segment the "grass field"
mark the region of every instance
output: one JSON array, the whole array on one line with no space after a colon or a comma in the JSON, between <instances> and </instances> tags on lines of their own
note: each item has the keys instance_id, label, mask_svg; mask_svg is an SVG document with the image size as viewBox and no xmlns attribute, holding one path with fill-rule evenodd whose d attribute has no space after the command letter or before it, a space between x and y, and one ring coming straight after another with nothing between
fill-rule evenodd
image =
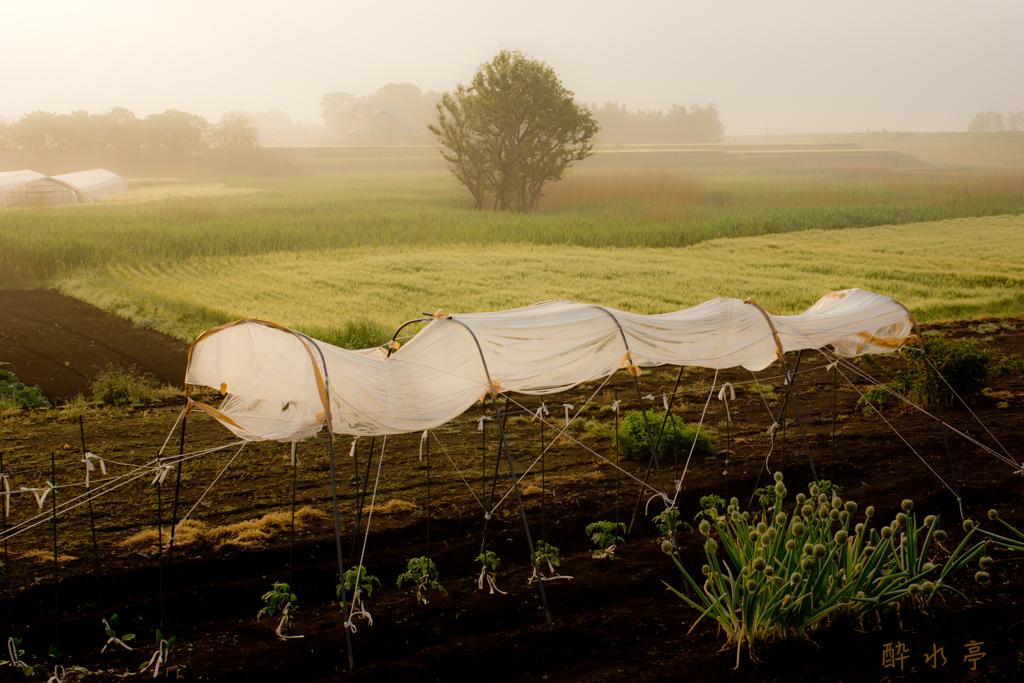
<instances>
[{"instance_id":1,"label":"grass field","mask_svg":"<svg viewBox=\"0 0 1024 683\"><path fill-rule=\"evenodd\" d=\"M608 147L578 165L563 181L549 186L537 214L525 215L473 211L468 193L452 179L436 150L428 147L363 147L257 151L256 171L277 175L240 176L192 158L161 167L155 160L135 161L114 169L132 178L132 192L94 205L0 212L0 287L59 286L68 293L185 339L219 322L249 315L271 319L346 344L345 324L368 323L379 332L426 310L470 311L505 308L563 296L644 312L675 310L717 295L756 298L779 312L796 312L830 289L858 286L890 294L914 308L925 319L1020 312L1020 218L984 218L1024 215L1024 134L998 135L1006 149L997 154L988 137L870 133L870 144L851 136L802 136L788 143ZM913 155L916 147L960 162L929 165Z\"/></svg>"},{"instance_id":2,"label":"grass field","mask_svg":"<svg viewBox=\"0 0 1024 683\"><path fill-rule=\"evenodd\" d=\"M658 313L684 308L716 296L753 298L775 313L798 313L829 290L858 287L889 295L907 304L920 320L1024 313L1024 242L1017 238L1024 228L1024 217L991 217L897 226L829 231L814 230L788 235L712 240L688 248L602 248L535 245L451 245L411 249L368 247L234 257L196 258L175 266L116 266L66 279L59 286L64 292L187 340L203 329L240 317L257 317L295 327L322 339L344 343L344 324L363 320L390 331L403 321L440 308L453 313L504 309L562 297L644 313Z\"/></svg>"},{"instance_id":3,"label":"grass field","mask_svg":"<svg viewBox=\"0 0 1024 683\"><path fill-rule=\"evenodd\" d=\"M723 145L603 151L584 161L564 182L551 186L539 212L530 216L473 211L468 194L451 177L433 148L353 148L309 150L294 165L295 175L280 177L236 177L196 171L186 183L143 180L131 194L98 204L37 211L0 211L0 286L44 285L77 272L119 262L138 267L175 264L194 258L363 247L421 248L444 244L522 244L609 247L682 247L717 238L778 234L811 229L828 230L1024 212L1024 173L1013 169L940 171L916 167L907 155L870 150L780 149Z\"/></svg>"}]
</instances>

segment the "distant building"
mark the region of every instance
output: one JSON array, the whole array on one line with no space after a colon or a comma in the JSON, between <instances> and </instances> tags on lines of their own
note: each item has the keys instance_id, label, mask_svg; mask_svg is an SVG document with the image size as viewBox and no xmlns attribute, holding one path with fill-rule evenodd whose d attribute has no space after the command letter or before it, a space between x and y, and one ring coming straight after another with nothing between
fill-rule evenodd
<instances>
[{"instance_id":1,"label":"distant building","mask_svg":"<svg viewBox=\"0 0 1024 683\"><path fill-rule=\"evenodd\" d=\"M410 128L396 108L389 104L380 105L376 104L361 104L355 106L349 121L351 127L343 136L343 142L350 144L398 144L409 141L418 137L416 133Z\"/></svg>"}]
</instances>

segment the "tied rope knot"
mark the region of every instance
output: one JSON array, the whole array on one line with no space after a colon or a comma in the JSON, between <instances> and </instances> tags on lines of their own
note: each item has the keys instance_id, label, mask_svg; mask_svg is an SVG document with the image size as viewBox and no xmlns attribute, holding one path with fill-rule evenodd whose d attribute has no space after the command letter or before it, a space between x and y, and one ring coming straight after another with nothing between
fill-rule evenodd
<instances>
[{"instance_id":1,"label":"tied rope knot","mask_svg":"<svg viewBox=\"0 0 1024 683\"><path fill-rule=\"evenodd\" d=\"M489 397L495 398L496 399L501 392L501 383L497 379L488 384L486 390L481 396L479 400L483 401Z\"/></svg>"},{"instance_id":2,"label":"tied rope knot","mask_svg":"<svg viewBox=\"0 0 1024 683\"><path fill-rule=\"evenodd\" d=\"M549 416L550 412L546 405L543 402L537 410L536 410L531 419L531 423L536 420L540 418L543 422L543 416Z\"/></svg>"},{"instance_id":3,"label":"tied rope knot","mask_svg":"<svg viewBox=\"0 0 1024 683\"><path fill-rule=\"evenodd\" d=\"M825 368L826 371L831 370L837 367L838 363L838 360L834 360L834 361L827 365Z\"/></svg>"},{"instance_id":4,"label":"tied rope knot","mask_svg":"<svg viewBox=\"0 0 1024 683\"><path fill-rule=\"evenodd\" d=\"M362 600L362 591L357 587L354 592L351 606L350 617L345 623L346 627L351 629L352 634L356 632L357 628L354 622L354 617L361 617L366 620L368 626L373 626L373 621L372 616L366 609Z\"/></svg>"},{"instance_id":5,"label":"tied rope knot","mask_svg":"<svg viewBox=\"0 0 1024 683\"><path fill-rule=\"evenodd\" d=\"M279 639L283 641L289 639L303 638L303 635L285 635L283 632L284 628L289 627L291 618L289 612L290 612L291 602L289 601L282 610L282 616L275 631L275 633Z\"/></svg>"},{"instance_id":6,"label":"tied rope knot","mask_svg":"<svg viewBox=\"0 0 1024 683\"><path fill-rule=\"evenodd\" d=\"M478 421L478 431L484 431L484 425L485 421L491 421L494 419L488 416L482 416Z\"/></svg>"},{"instance_id":7,"label":"tied rope knot","mask_svg":"<svg viewBox=\"0 0 1024 683\"><path fill-rule=\"evenodd\" d=\"M663 402L663 406L665 411L669 411L669 402L668 395L664 392L662 396Z\"/></svg>"},{"instance_id":8,"label":"tied rope knot","mask_svg":"<svg viewBox=\"0 0 1024 683\"><path fill-rule=\"evenodd\" d=\"M40 510L42 510L46 498L54 488L51 482L47 481L47 488L33 488L24 486L20 487L20 491L27 491L32 493Z\"/></svg>"},{"instance_id":9,"label":"tied rope knot","mask_svg":"<svg viewBox=\"0 0 1024 683\"><path fill-rule=\"evenodd\" d=\"M643 397L643 399L649 401L653 402L655 398L653 394L647 394L649 395Z\"/></svg>"},{"instance_id":10,"label":"tied rope knot","mask_svg":"<svg viewBox=\"0 0 1024 683\"><path fill-rule=\"evenodd\" d=\"M173 465L157 465L154 478L151 485L162 484L166 478L168 473L174 469Z\"/></svg>"},{"instance_id":11,"label":"tied rope knot","mask_svg":"<svg viewBox=\"0 0 1024 683\"><path fill-rule=\"evenodd\" d=\"M672 509L675 505L673 500L667 496L667 494L661 491L657 492L649 498L645 506L645 514L648 512L649 506L652 501L659 498L666 504L666 510ZM677 487L677 492L681 486L682 480L681 478Z\"/></svg>"},{"instance_id":12,"label":"tied rope knot","mask_svg":"<svg viewBox=\"0 0 1024 683\"><path fill-rule=\"evenodd\" d=\"M497 587L492 575L487 570L487 566L483 565L480 572L477 583L479 590L483 590L485 581L486 581L489 586L489 594L493 595L496 591L504 596L507 592L503 591Z\"/></svg>"},{"instance_id":13,"label":"tied rope knot","mask_svg":"<svg viewBox=\"0 0 1024 683\"><path fill-rule=\"evenodd\" d=\"M731 423L731 415L729 407L729 401L735 401L736 396L733 384L726 382L718 393L717 398L724 403L727 422Z\"/></svg>"},{"instance_id":14,"label":"tied rope knot","mask_svg":"<svg viewBox=\"0 0 1024 683\"><path fill-rule=\"evenodd\" d=\"M611 405L611 409L612 411L617 413L620 409L621 401L619 400L615 400Z\"/></svg>"},{"instance_id":15,"label":"tied rope knot","mask_svg":"<svg viewBox=\"0 0 1024 683\"><path fill-rule=\"evenodd\" d=\"M429 430L424 430L421 436L419 448L419 461L422 462L423 460L424 445L427 441Z\"/></svg>"},{"instance_id":16,"label":"tied rope knot","mask_svg":"<svg viewBox=\"0 0 1024 683\"><path fill-rule=\"evenodd\" d=\"M629 374L635 377L641 376L642 372L641 368L633 364L631 353L627 351L620 361L620 366L626 369Z\"/></svg>"},{"instance_id":17,"label":"tied rope knot","mask_svg":"<svg viewBox=\"0 0 1024 683\"><path fill-rule=\"evenodd\" d=\"M97 461L103 475L106 476L107 472L104 460L91 452L87 452L81 462L85 463L85 487L90 489L90 473L95 470L96 465L93 461Z\"/></svg>"},{"instance_id":18,"label":"tied rope knot","mask_svg":"<svg viewBox=\"0 0 1024 683\"><path fill-rule=\"evenodd\" d=\"M777 422L774 422L767 430L767 434L771 437L773 437L778 429L781 425Z\"/></svg>"}]
</instances>

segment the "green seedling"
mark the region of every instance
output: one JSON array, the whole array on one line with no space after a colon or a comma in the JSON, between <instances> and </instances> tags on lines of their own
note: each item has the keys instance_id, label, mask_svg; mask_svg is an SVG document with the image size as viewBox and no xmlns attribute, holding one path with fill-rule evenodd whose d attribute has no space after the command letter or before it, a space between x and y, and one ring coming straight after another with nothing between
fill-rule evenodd
<instances>
[{"instance_id":1,"label":"green seedling","mask_svg":"<svg viewBox=\"0 0 1024 683\"><path fill-rule=\"evenodd\" d=\"M275 632L278 637L283 640L290 638L299 638L303 636L288 636L284 634L284 630L291 626L292 614L298 607L296 594L292 593L289 584L282 582L274 582L271 590L265 593L261 598L265 605L257 614L257 620L264 616L272 617L280 611L281 617Z\"/></svg>"},{"instance_id":2,"label":"green seedling","mask_svg":"<svg viewBox=\"0 0 1024 683\"><path fill-rule=\"evenodd\" d=\"M368 573L362 564L345 571L344 580L344 588L350 597L352 605L351 613L352 617L359 616L365 619L369 626L373 624L372 616L365 608L362 596L371 597L374 585L380 585L380 579ZM342 585L338 584L336 591L337 598L340 600L342 596Z\"/></svg>"},{"instance_id":3,"label":"green seedling","mask_svg":"<svg viewBox=\"0 0 1024 683\"><path fill-rule=\"evenodd\" d=\"M500 560L493 551L486 551L474 558L482 565L477 584L479 590L483 590L485 582L488 584L490 590L489 594L493 595L495 591L504 595L506 592L499 589L496 585L494 575L500 564Z\"/></svg>"},{"instance_id":4,"label":"green seedling","mask_svg":"<svg viewBox=\"0 0 1024 683\"><path fill-rule=\"evenodd\" d=\"M439 590L447 595L447 592L438 581L439 573L431 558L424 556L408 560L407 571L398 577L397 584L400 589L404 583L411 583L415 588L416 601L428 604L426 592L431 589Z\"/></svg>"},{"instance_id":5,"label":"green seedling","mask_svg":"<svg viewBox=\"0 0 1024 683\"><path fill-rule=\"evenodd\" d=\"M129 633L119 637L116 631L120 628L119 623L119 618L117 614L112 614L109 621L103 619L104 630L109 639L102 649L101 653L105 652L112 644L117 644L130 651L134 649L125 643L135 638L135 634Z\"/></svg>"},{"instance_id":6,"label":"green seedling","mask_svg":"<svg viewBox=\"0 0 1024 683\"><path fill-rule=\"evenodd\" d=\"M713 494L709 494L700 498L699 503L701 510L693 519L698 520L703 517L708 519L709 521L713 521L717 518L719 511L724 510L726 503L724 499L717 495Z\"/></svg>"},{"instance_id":7,"label":"green seedling","mask_svg":"<svg viewBox=\"0 0 1024 683\"><path fill-rule=\"evenodd\" d=\"M170 655L175 647L176 637L165 638L159 628L156 632L156 640L157 648L150 660L139 665L139 674L154 666L154 678L158 677L160 672L161 667L166 668Z\"/></svg>"},{"instance_id":8,"label":"green seedling","mask_svg":"<svg viewBox=\"0 0 1024 683\"><path fill-rule=\"evenodd\" d=\"M593 551L592 557L599 559L605 558L614 559L617 546L625 542L624 536L626 529L625 524L605 521L598 521L587 526L585 530L592 542L599 547Z\"/></svg>"}]
</instances>

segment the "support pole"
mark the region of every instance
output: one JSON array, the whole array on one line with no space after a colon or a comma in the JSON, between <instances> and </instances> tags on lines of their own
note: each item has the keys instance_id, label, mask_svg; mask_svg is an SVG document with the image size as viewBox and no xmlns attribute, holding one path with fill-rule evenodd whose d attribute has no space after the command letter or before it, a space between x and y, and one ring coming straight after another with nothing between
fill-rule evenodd
<instances>
[{"instance_id":1,"label":"support pole","mask_svg":"<svg viewBox=\"0 0 1024 683\"><path fill-rule=\"evenodd\" d=\"M9 497L5 496L5 500L0 507L0 514L2 514L2 529L4 536L3 546L4 566L5 592L5 599L7 623L8 627L7 632L10 633L12 624L11 595L9 576L9 559L6 534L7 530L7 515L6 511ZM0 481L5 479L3 469L3 452L0 450Z\"/></svg>"},{"instance_id":2,"label":"support pole","mask_svg":"<svg viewBox=\"0 0 1024 683\"><path fill-rule=\"evenodd\" d=\"M329 400L330 394L329 376L327 372L326 362L319 346L313 339L305 335L299 335L306 340L318 351L323 369L323 394L327 399L324 406L326 427L328 431L328 450L330 466L333 509L336 546L339 571L339 581L342 601L341 605L343 615L345 620L343 626L345 631L347 656L350 670L354 669L354 658L352 646L351 631L349 627L351 620L351 606L348 602L344 579L345 574L340 529L340 520L337 491L337 472L333 448L334 434ZM318 372L314 363L314 370Z\"/></svg>"},{"instance_id":3,"label":"support pole","mask_svg":"<svg viewBox=\"0 0 1024 683\"><path fill-rule=\"evenodd\" d=\"M932 398L941 427L943 442L951 472L954 486L954 490L959 501L960 496L957 477L949 446L946 425L942 416L940 403L935 386L931 371L932 368L931 363L924 351L922 341L922 358L925 364L926 372L928 379L930 391ZM920 334L918 336L920 340Z\"/></svg>"},{"instance_id":4,"label":"support pole","mask_svg":"<svg viewBox=\"0 0 1024 683\"><path fill-rule=\"evenodd\" d=\"M105 616L105 608L103 596L101 575L99 566L98 549L95 527L93 507L92 503L91 482L87 486L88 511L94 561L94 573L96 581L98 599L100 607L100 614ZM86 444L85 440L83 418L79 414L79 421L81 445L81 451L84 459L86 459Z\"/></svg>"},{"instance_id":5,"label":"support pole","mask_svg":"<svg viewBox=\"0 0 1024 683\"><path fill-rule=\"evenodd\" d=\"M548 625L553 625L552 619L543 582L537 562L534 545L531 536L526 512L509 449L503 424L499 421L501 444L507 462L519 505L532 565L536 571L538 578L538 585ZM498 407L496 395L491 397L497 414Z\"/></svg>"},{"instance_id":6,"label":"support pole","mask_svg":"<svg viewBox=\"0 0 1024 683\"><path fill-rule=\"evenodd\" d=\"M538 577L538 586L548 624L553 624L544 586L537 560L536 553L529 527L528 519L507 442L504 426L499 419L501 446L504 452L519 505L530 557L531 564ZM477 347L478 351L488 383L488 391L493 391L496 386L491 378L484 354L475 333L465 323L449 315L446 319L462 326L470 335ZM496 416L498 413L497 394L492 392L492 400Z\"/></svg>"},{"instance_id":7,"label":"support pole","mask_svg":"<svg viewBox=\"0 0 1024 683\"><path fill-rule=\"evenodd\" d=\"M57 526L57 485L55 465L55 452L51 450L51 486L53 487L51 499L52 509L53 547L53 555L54 559L53 572L54 577L55 631L55 645L58 651L60 647L60 615L58 581L58 559Z\"/></svg>"},{"instance_id":8,"label":"support pole","mask_svg":"<svg viewBox=\"0 0 1024 683\"><path fill-rule=\"evenodd\" d=\"M833 400L832 423L831 451L830 472L830 481L835 483L834 472L835 446L836 423L837 419L836 413L837 411L837 365L833 365Z\"/></svg>"},{"instance_id":9,"label":"support pole","mask_svg":"<svg viewBox=\"0 0 1024 683\"><path fill-rule=\"evenodd\" d=\"M483 554L486 550L486 542L491 514L491 510L493 509L499 475L501 461L500 456L495 459L494 473L492 481L492 486L489 501L486 496L482 491L481 501L487 500L484 517L481 547L480 553ZM496 419L501 419L500 427L504 428L504 419L502 415L507 417L508 409L509 397L506 393L505 413L496 415ZM486 482L484 481L483 487Z\"/></svg>"},{"instance_id":10,"label":"support pole","mask_svg":"<svg viewBox=\"0 0 1024 683\"><path fill-rule=\"evenodd\" d=\"M356 526L351 549L349 563L352 564L356 553L358 539L360 535L362 511L366 501L366 497L368 490L368 484L375 447L375 436L371 440L362 493L361 497L357 491L356 502Z\"/></svg>"},{"instance_id":11,"label":"support pole","mask_svg":"<svg viewBox=\"0 0 1024 683\"><path fill-rule=\"evenodd\" d=\"M681 366L675 382L671 396L669 398L669 409L664 417L655 447L655 449L660 448L661 440L665 430L669 413L674 403L674 399L678 389L685 366ZM643 479L643 483L640 488L629 527L627 531L627 535L631 532L636 520L643 497L644 492L644 488L647 484L654 460L652 459L649 463ZM616 448L618 448L618 441L616 435ZM617 399L617 388L616 390L616 401Z\"/></svg>"},{"instance_id":12,"label":"support pole","mask_svg":"<svg viewBox=\"0 0 1024 683\"><path fill-rule=\"evenodd\" d=\"M618 408L618 390L615 386L614 391L614 418L615 473L616 493L615 524L617 529L620 519L620 482L619 459ZM543 510L543 498L542 500L542 512Z\"/></svg>"},{"instance_id":13,"label":"support pole","mask_svg":"<svg viewBox=\"0 0 1024 683\"><path fill-rule=\"evenodd\" d=\"M166 614L167 597L169 593L169 581L173 555L176 532L178 506L180 497L182 460L180 459L184 452L187 421L187 413L182 419L181 431L179 443L179 460L176 466L175 492L172 507L172 517L168 553L168 561L163 583L162 604L162 611ZM164 617L160 620L163 624Z\"/></svg>"},{"instance_id":14,"label":"support pole","mask_svg":"<svg viewBox=\"0 0 1024 683\"><path fill-rule=\"evenodd\" d=\"M352 647L351 634L348 624L351 620L351 611L347 599L344 578L345 574L342 551L336 477L336 473L333 444L333 431L328 436L328 450L331 469L331 482L336 545L339 570L339 579L342 601L342 612L345 618L344 628L346 637L346 646L350 671L354 668L354 659Z\"/></svg>"},{"instance_id":15,"label":"support pole","mask_svg":"<svg viewBox=\"0 0 1024 683\"><path fill-rule=\"evenodd\" d=\"M949 446L946 425L941 413L941 409L931 372L933 368L926 353L923 341L923 336L915 318L903 304L899 304L906 312L913 326L917 339L917 343L924 362L932 400L936 407L937 416L941 426L943 441L954 484L954 490L959 502L960 496L956 473Z\"/></svg>"},{"instance_id":16,"label":"support pole","mask_svg":"<svg viewBox=\"0 0 1024 683\"><path fill-rule=\"evenodd\" d=\"M292 480L291 511L290 540L289 548L288 581L290 588L294 589L293 575L294 559L295 514L296 506L297 466L298 461L297 456L297 441L291 441L291 450Z\"/></svg>"},{"instance_id":17,"label":"support pole","mask_svg":"<svg viewBox=\"0 0 1024 683\"><path fill-rule=\"evenodd\" d=\"M787 385L794 409L798 424L805 446L813 478L816 483L819 479L816 470L808 440L796 399L795 390L793 386L793 381L787 365L783 359L780 359L785 373ZM796 367L798 369L802 354L802 350L797 359Z\"/></svg>"},{"instance_id":18,"label":"support pole","mask_svg":"<svg viewBox=\"0 0 1024 683\"><path fill-rule=\"evenodd\" d=\"M426 434L425 442L426 458L426 469L427 499L426 503L427 511L426 534L427 550L426 555L429 559L431 555L430 548L430 543L431 503L431 484L430 477L431 471L430 458L429 429Z\"/></svg>"}]
</instances>

